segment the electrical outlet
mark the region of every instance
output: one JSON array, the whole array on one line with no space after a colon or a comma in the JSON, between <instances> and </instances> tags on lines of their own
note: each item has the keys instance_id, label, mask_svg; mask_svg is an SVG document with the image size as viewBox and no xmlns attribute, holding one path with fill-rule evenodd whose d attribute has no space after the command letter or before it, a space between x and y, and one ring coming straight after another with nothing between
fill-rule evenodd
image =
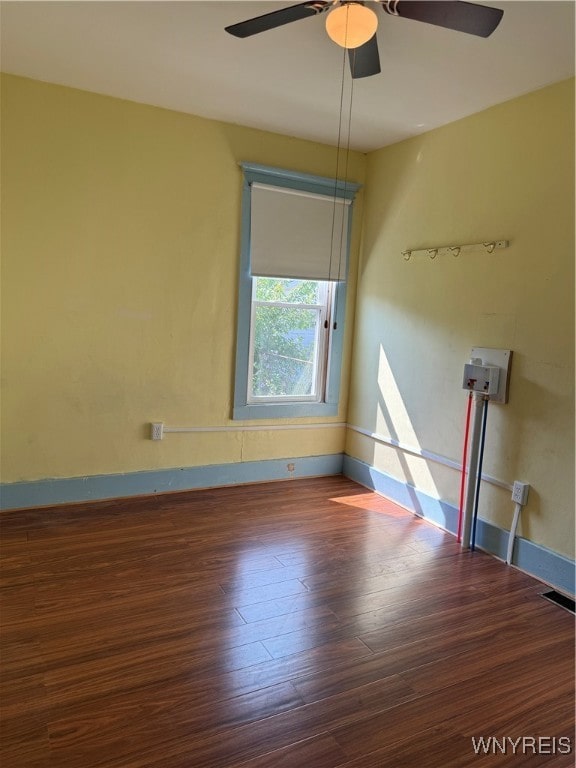
<instances>
[{"instance_id":1,"label":"electrical outlet","mask_svg":"<svg viewBox=\"0 0 576 768\"><path fill-rule=\"evenodd\" d=\"M155 440L163 440L163 422L154 422L156 423L151 423L150 428L151 426L150 435L150 439Z\"/></svg>"},{"instance_id":2,"label":"electrical outlet","mask_svg":"<svg viewBox=\"0 0 576 768\"><path fill-rule=\"evenodd\" d=\"M528 493L530 488L530 484L515 481L513 485L512 497L512 501L523 506L527 503Z\"/></svg>"}]
</instances>

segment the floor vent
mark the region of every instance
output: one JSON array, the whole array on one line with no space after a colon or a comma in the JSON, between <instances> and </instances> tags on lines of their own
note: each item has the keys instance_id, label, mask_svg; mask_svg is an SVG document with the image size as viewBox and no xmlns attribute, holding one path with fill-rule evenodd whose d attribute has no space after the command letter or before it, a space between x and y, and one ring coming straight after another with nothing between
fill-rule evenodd
<instances>
[{"instance_id":1,"label":"floor vent","mask_svg":"<svg viewBox=\"0 0 576 768\"><path fill-rule=\"evenodd\" d=\"M571 612L575 614L575 603L574 599L568 597L556 591L553 590L548 592L542 593L542 596L551 601Z\"/></svg>"}]
</instances>

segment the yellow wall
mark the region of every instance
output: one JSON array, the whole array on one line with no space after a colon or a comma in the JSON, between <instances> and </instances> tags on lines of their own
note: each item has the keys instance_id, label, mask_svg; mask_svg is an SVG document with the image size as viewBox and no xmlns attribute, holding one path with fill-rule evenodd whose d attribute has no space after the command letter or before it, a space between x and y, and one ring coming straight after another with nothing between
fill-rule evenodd
<instances>
[{"instance_id":1,"label":"yellow wall","mask_svg":"<svg viewBox=\"0 0 576 768\"><path fill-rule=\"evenodd\" d=\"M11 76L2 77L3 297L3 482L114 473L165 467L192 466L277 457L319 455L343 451L344 430L332 429L274 432L272 454L269 433L205 433L169 435L161 443L149 441L146 423L159 420L173 426L228 426L233 392L241 191L240 160L332 177L336 166L335 148ZM349 179L363 182L365 155L350 153ZM344 421L352 325L349 321L341 413L333 421ZM354 265L349 297L354 297ZM349 301L348 318L353 318L353 300ZM360 227L352 251L357 252Z\"/></svg>"},{"instance_id":2,"label":"yellow wall","mask_svg":"<svg viewBox=\"0 0 576 768\"><path fill-rule=\"evenodd\" d=\"M574 85L571 79L495 107L442 128L369 155L362 259L359 276L349 424L455 460L460 460L466 395L461 388L462 370L473 346L513 349L509 405L489 407L484 472L509 484L519 479L532 485L529 502L522 514L521 535L570 557L574 552ZM450 468L411 455L348 430L347 452L400 480L454 504L458 504L459 474ZM402 260L402 250L509 238L511 247L491 254ZM509 491L483 484L480 515L508 530L513 510Z\"/></svg>"}]
</instances>

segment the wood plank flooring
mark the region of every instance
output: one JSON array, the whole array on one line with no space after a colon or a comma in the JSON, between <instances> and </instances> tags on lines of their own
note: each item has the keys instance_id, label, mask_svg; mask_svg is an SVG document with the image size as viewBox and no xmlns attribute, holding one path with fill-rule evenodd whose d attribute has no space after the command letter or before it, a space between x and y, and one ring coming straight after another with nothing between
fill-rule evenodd
<instances>
[{"instance_id":1,"label":"wood plank flooring","mask_svg":"<svg viewBox=\"0 0 576 768\"><path fill-rule=\"evenodd\" d=\"M454 538L345 478L335 477L199 491L3 514L1 519L2 677L2 757L5 768L461 768L468 766L574 766L574 620L571 614L541 597L544 585L480 552L461 554ZM476 753L472 739L495 737Z\"/></svg>"}]
</instances>

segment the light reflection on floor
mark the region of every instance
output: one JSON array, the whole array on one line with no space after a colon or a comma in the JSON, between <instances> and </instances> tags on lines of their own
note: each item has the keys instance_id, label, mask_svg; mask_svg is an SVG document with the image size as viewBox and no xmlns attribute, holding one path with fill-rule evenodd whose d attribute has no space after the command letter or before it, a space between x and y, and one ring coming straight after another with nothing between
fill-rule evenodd
<instances>
[{"instance_id":1,"label":"light reflection on floor","mask_svg":"<svg viewBox=\"0 0 576 768\"><path fill-rule=\"evenodd\" d=\"M417 583L422 578L421 571L435 556L436 547L445 542L446 534L420 519L411 512L402 508L393 502L370 491L358 494L332 498L336 503L356 508L364 515L369 535L363 537L364 544L362 553L358 552L358 568L351 578L356 587L355 591L345 597L347 611L355 617L357 632L362 633L374 629L374 623L378 610L368 610L367 605L373 606L372 593L384 590L403 589Z\"/></svg>"},{"instance_id":2,"label":"light reflection on floor","mask_svg":"<svg viewBox=\"0 0 576 768\"><path fill-rule=\"evenodd\" d=\"M314 645L314 617L307 612L313 608L311 593L302 581L310 572L310 544L300 537L287 535L286 539L272 543L255 543L238 553L235 566L234 588L230 595L237 612L248 625L252 624L268 660L275 658L280 652L284 655L301 651ZM242 647L232 647L226 651L228 669L235 670L242 666ZM265 562L269 563L266 570L261 570L260 565ZM316 622L323 621L326 617L319 616ZM240 669L240 676L246 673ZM271 627L267 633L267 623Z\"/></svg>"},{"instance_id":3,"label":"light reflection on floor","mask_svg":"<svg viewBox=\"0 0 576 768\"><path fill-rule=\"evenodd\" d=\"M259 538L239 547L228 589L231 605L246 624L244 637L250 638L250 628L254 630L254 642L250 647L242 645L225 649L226 665L234 678L234 688L238 685L238 676L245 678L246 654L254 654L255 673L273 659L289 660L290 656L328 642L331 623L330 606L335 605L354 625L354 634L361 634L374 629L379 617L377 593L385 590L389 602L391 590L397 590L401 602L401 592L417 584L427 563L434 559L437 547L446 541L446 534L390 501L371 491L366 490L351 494L334 495L328 499L334 515L341 511L349 516L351 508L364 518L364 529L360 534L355 522L355 534L337 534L319 539L312 526L294 530L289 519L272 532L268 528ZM321 551L324 563L327 557L345 572L347 587L336 594L330 594L330 581L324 581L315 556ZM342 622L334 620L334 627Z\"/></svg>"}]
</instances>

